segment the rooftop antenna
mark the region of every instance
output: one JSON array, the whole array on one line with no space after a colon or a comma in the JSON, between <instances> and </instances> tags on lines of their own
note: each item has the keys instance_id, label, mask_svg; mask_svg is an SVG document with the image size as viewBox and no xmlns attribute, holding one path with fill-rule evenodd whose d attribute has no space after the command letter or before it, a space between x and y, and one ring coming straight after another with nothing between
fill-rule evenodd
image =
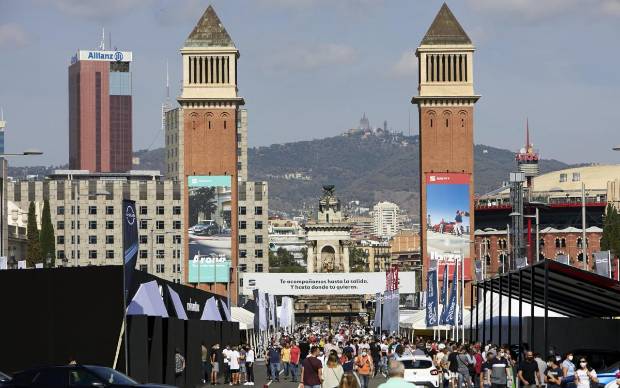
<instances>
[{"instance_id":1,"label":"rooftop antenna","mask_svg":"<svg viewBox=\"0 0 620 388\"><path fill-rule=\"evenodd\" d=\"M167 104L169 100L169 67L168 60L166 60L166 100Z\"/></svg>"},{"instance_id":2,"label":"rooftop antenna","mask_svg":"<svg viewBox=\"0 0 620 388\"><path fill-rule=\"evenodd\" d=\"M171 107L170 103L169 82L169 71L168 60L166 60L166 98L164 102L161 107L161 115L162 115L161 119L162 131L166 132L165 131L166 127L166 112L168 112L169 111Z\"/></svg>"},{"instance_id":3,"label":"rooftop antenna","mask_svg":"<svg viewBox=\"0 0 620 388\"><path fill-rule=\"evenodd\" d=\"M529 127L529 118L526 118L526 150L530 148L530 144Z\"/></svg>"},{"instance_id":4,"label":"rooftop antenna","mask_svg":"<svg viewBox=\"0 0 620 388\"><path fill-rule=\"evenodd\" d=\"M101 51L105 50L105 29L106 28L102 27L102 34L100 43L99 47Z\"/></svg>"}]
</instances>

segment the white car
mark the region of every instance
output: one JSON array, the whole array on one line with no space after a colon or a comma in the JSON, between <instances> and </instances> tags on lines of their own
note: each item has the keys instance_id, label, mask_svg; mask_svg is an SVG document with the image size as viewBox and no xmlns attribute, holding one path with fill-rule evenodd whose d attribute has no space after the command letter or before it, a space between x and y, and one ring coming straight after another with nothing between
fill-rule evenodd
<instances>
[{"instance_id":1,"label":"white car","mask_svg":"<svg viewBox=\"0 0 620 388\"><path fill-rule=\"evenodd\" d=\"M440 377L437 368L435 367L431 358L427 356L421 356L407 355L398 359L398 361L402 362L405 368L404 379L408 382L415 384L417 386L425 386L431 388L438 388L440 385Z\"/></svg>"}]
</instances>

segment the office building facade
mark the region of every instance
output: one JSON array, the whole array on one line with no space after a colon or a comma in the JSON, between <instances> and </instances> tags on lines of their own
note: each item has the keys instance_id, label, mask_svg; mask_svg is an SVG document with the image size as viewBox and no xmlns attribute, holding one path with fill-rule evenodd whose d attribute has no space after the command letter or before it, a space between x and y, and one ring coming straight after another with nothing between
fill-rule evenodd
<instances>
[{"instance_id":1,"label":"office building facade","mask_svg":"<svg viewBox=\"0 0 620 388\"><path fill-rule=\"evenodd\" d=\"M132 52L79 50L72 59L68 72L69 98L69 168L76 170L87 170L94 173L101 172L128 172L132 165L132 81L130 67Z\"/></svg>"},{"instance_id":2,"label":"office building facade","mask_svg":"<svg viewBox=\"0 0 620 388\"><path fill-rule=\"evenodd\" d=\"M43 180L12 181L7 184L7 199L10 207L7 217L17 236L22 236L27 223L27 214L30 202L35 204L38 226L40 230L40 219L44 200L49 200L56 245L55 266L119 265L123 263L122 220L122 202L124 198L135 200L139 225L139 247L137 269L149 272L168 280L177 282L182 280L183 267L182 256L182 195L179 181L163 180L158 172L136 171L126 174L92 174L87 171L63 170L56 173ZM25 250L17 245L12 250L9 240L9 261L25 260ZM23 243L21 238L15 240L15 244Z\"/></svg>"}]
</instances>

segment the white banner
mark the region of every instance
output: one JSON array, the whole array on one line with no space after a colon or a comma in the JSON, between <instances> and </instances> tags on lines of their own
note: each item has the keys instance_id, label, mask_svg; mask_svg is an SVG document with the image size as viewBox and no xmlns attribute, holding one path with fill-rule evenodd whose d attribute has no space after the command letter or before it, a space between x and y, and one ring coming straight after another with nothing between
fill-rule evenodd
<instances>
[{"instance_id":1,"label":"white banner","mask_svg":"<svg viewBox=\"0 0 620 388\"><path fill-rule=\"evenodd\" d=\"M386 274L382 272L362 273L243 273L243 294L251 297L253 289L258 289L262 292L275 295L373 295L379 292L384 292L386 285ZM399 272L400 294L410 294L415 293L415 272Z\"/></svg>"},{"instance_id":2,"label":"white banner","mask_svg":"<svg viewBox=\"0 0 620 388\"><path fill-rule=\"evenodd\" d=\"M6 256L1 256L0 259L0 270L7 270L8 268L8 261Z\"/></svg>"}]
</instances>

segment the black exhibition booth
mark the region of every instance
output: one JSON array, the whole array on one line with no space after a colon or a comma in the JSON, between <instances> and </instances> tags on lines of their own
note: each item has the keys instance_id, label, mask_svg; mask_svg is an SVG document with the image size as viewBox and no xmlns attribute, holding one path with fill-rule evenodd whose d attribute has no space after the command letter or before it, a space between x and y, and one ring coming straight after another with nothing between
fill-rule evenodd
<instances>
[{"instance_id":1,"label":"black exhibition booth","mask_svg":"<svg viewBox=\"0 0 620 388\"><path fill-rule=\"evenodd\" d=\"M89 266L66 268L15 270L0 271L0 294L2 298L0 324L2 339L0 349L0 370L10 373L36 366L66 364L71 356L80 363L109 366L125 373L124 345L121 333L123 322L123 266ZM205 343L209 349L214 343L238 345L240 341L239 324L234 322L201 321L202 310L207 299L215 295L194 288L166 281L141 271L134 271L129 291L130 299L142 283L156 281L170 317L166 318L138 315L128 317L128 333L129 375L140 382L162 383L184 387L194 387L201 381L201 343ZM191 306L190 311L185 308L188 320L178 319L167 288L172 288L179 296L184 307ZM174 349L179 349L186 359L186 370L180 377L174 374Z\"/></svg>"},{"instance_id":2,"label":"black exhibition booth","mask_svg":"<svg viewBox=\"0 0 620 388\"><path fill-rule=\"evenodd\" d=\"M470 315L470 340L515 345L528 344L533 351L548 355L550 351L564 352L579 348L600 349L620 349L620 320L611 318L620 317L620 282L613 279L548 259L529 266L471 284L471 294L476 298L474 302L482 311ZM501 301L510 300L518 300L516 311L511 303L499 304L499 310L495 315L487 305L493 306L493 294ZM543 316L534 316L534 306L543 308ZM549 317L550 312L561 314L566 317ZM523 302L529 303L529 308L523 307Z\"/></svg>"}]
</instances>

